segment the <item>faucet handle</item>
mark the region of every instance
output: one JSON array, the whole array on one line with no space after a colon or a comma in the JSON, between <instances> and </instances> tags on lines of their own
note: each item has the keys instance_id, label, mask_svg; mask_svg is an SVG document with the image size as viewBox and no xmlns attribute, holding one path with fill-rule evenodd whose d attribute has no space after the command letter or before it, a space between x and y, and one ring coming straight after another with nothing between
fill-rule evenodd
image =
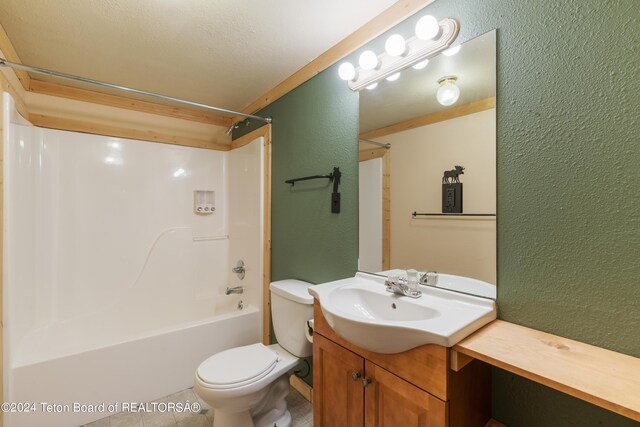
<instances>
[{"instance_id":1,"label":"faucet handle","mask_svg":"<svg viewBox=\"0 0 640 427\"><path fill-rule=\"evenodd\" d=\"M393 272L388 274L387 278L385 281L385 285L389 290L392 286L400 284L399 275Z\"/></svg>"},{"instance_id":2,"label":"faucet handle","mask_svg":"<svg viewBox=\"0 0 640 427\"><path fill-rule=\"evenodd\" d=\"M420 281L420 283L424 285L432 286L436 286L438 282L438 273L436 272L426 272L421 276Z\"/></svg>"}]
</instances>

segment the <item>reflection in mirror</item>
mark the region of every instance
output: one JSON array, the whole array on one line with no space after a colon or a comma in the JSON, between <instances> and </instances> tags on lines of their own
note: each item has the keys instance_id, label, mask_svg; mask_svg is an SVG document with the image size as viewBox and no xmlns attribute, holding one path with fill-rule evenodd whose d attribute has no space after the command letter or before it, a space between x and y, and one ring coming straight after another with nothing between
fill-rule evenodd
<instances>
[{"instance_id":1,"label":"reflection in mirror","mask_svg":"<svg viewBox=\"0 0 640 427\"><path fill-rule=\"evenodd\" d=\"M496 101L496 36L494 30L430 59L426 66L407 68L395 81L383 81L374 89L360 91L359 198L359 267L360 271L381 272L395 269L439 272L437 286L493 298L496 294ZM477 280L460 281L457 275Z\"/></svg>"}]
</instances>

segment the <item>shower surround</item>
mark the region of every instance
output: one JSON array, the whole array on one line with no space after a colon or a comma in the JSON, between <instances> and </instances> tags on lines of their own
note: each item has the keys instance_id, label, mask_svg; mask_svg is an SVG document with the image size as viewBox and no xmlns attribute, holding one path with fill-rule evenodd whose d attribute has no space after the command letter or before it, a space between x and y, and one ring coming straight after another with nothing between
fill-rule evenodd
<instances>
[{"instance_id":1,"label":"shower surround","mask_svg":"<svg viewBox=\"0 0 640 427\"><path fill-rule=\"evenodd\" d=\"M8 94L4 94L5 122L4 266L3 293L5 400L9 402L35 402L36 413L5 414L5 426L75 426L109 415L105 413L75 412L45 413L41 401L59 405L144 402L190 387L197 364L212 354L231 347L259 342L262 328L263 139L228 152L215 151L38 128L18 115ZM194 190L215 190L215 213L194 214ZM248 269L243 281L230 271L241 258ZM244 294L224 295L227 286L244 286Z\"/></svg>"}]
</instances>

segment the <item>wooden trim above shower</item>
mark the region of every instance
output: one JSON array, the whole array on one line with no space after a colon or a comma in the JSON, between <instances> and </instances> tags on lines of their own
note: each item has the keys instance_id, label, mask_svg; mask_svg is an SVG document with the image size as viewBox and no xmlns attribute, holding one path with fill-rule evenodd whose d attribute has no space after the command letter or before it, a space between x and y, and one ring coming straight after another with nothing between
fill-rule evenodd
<instances>
[{"instance_id":1,"label":"wooden trim above shower","mask_svg":"<svg viewBox=\"0 0 640 427\"><path fill-rule=\"evenodd\" d=\"M33 125L46 128L108 136L109 136L153 142L224 151L230 150L230 145L206 140L186 137L159 132L149 129L139 129L127 128L97 123L39 114L29 114L29 120Z\"/></svg>"},{"instance_id":2,"label":"wooden trim above shower","mask_svg":"<svg viewBox=\"0 0 640 427\"><path fill-rule=\"evenodd\" d=\"M385 127L364 132L359 135L360 139L371 140L400 132L451 119L484 111L496 107L496 97L490 97L474 102L447 109L439 112L421 116L397 123Z\"/></svg>"},{"instance_id":3,"label":"wooden trim above shower","mask_svg":"<svg viewBox=\"0 0 640 427\"><path fill-rule=\"evenodd\" d=\"M29 91L25 90L25 79L20 79L21 71L2 67L0 71L0 88L11 94L21 115L37 126L61 130L79 132L200 148L227 151L231 149L230 140L224 133L225 128L232 123L230 118L152 103L29 79ZM5 32L0 25L0 54L10 60L20 62Z\"/></svg>"},{"instance_id":4,"label":"wooden trim above shower","mask_svg":"<svg viewBox=\"0 0 640 427\"><path fill-rule=\"evenodd\" d=\"M268 124L252 131L232 141L231 146L230 144L231 149L239 148L250 143L254 140L259 137L271 138L271 126L272 125Z\"/></svg>"},{"instance_id":5,"label":"wooden trim above shower","mask_svg":"<svg viewBox=\"0 0 640 427\"><path fill-rule=\"evenodd\" d=\"M255 132L261 131L264 138L264 215L263 262L263 344L270 344L270 339L271 321L270 312L271 302L270 297L271 269L271 216L272 156L272 125L269 124L257 130L250 133L249 136Z\"/></svg>"},{"instance_id":6,"label":"wooden trim above shower","mask_svg":"<svg viewBox=\"0 0 640 427\"><path fill-rule=\"evenodd\" d=\"M231 145L231 150L236 149L248 144L257 138L264 137L264 175L263 179L264 183L264 213L263 222L264 226L263 247L263 321L262 342L266 345L270 344L270 336L271 324L270 309L271 305L270 294L271 272L271 179L272 175L271 162L272 124L267 124L233 141Z\"/></svg>"},{"instance_id":7,"label":"wooden trim above shower","mask_svg":"<svg viewBox=\"0 0 640 427\"><path fill-rule=\"evenodd\" d=\"M10 61L18 63L22 63L15 49L2 25L0 23L0 50L4 54L4 58ZM30 76L26 71L20 70L14 70L15 74L18 78L25 91L29 91L30 89L31 80Z\"/></svg>"},{"instance_id":8,"label":"wooden trim above shower","mask_svg":"<svg viewBox=\"0 0 640 427\"><path fill-rule=\"evenodd\" d=\"M253 114L275 101L339 61L343 58L418 11L430 4L436 0L400 0L395 3L351 34L270 90L246 106L241 111L247 114ZM243 117L237 117L233 120L243 120Z\"/></svg>"},{"instance_id":9,"label":"wooden trim above shower","mask_svg":"<svg viewBox=\"0 0 640 427\"><path fill-rule=\"evenodd\" d=\"M232 118L201 111L192 110L174 106L164 105L146 101L138 100L116 95L102 93L34 79L31 82L31 92L60 97L125 109L198 122L227 127L232 124Z\"/></svg>"},{"instance_id":10,"label":"wooden trim above shower","mask_svg":"<svg viewBox=\"0 0 640 427\"><path fill-rule=\"evenodd\" d=\"M53 96L135 111L190 121L205 123L218 126L227 127L232 124L232 117L215 114L205 111L194 110L181 107L172 106L94 91L40 80L32 79L27 71L10 69L16 75L25 91L35 93ZM4 28L0 24L0 50L6 59L12 62L22 63Z\"/></svg>"}]
</instances>

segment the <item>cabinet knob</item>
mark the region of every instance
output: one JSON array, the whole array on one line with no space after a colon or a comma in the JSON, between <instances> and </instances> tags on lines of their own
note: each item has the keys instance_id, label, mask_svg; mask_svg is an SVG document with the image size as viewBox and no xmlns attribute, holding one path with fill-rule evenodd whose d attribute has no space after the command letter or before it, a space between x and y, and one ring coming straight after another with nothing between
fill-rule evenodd
<instances>
[{"instance_id":1,"label":"cabinet knob","mask_svg":"<svg viewBox=\"0 0 640 427\"><path fill-rule=\"evenodd\" d=\"M351 376L353 380L353 381L357 381L361 376L362 375L358 372L353 372Z\"/></svg>"},{"instance_id":2,"label":"cabinet knob","mask_svg":"<svg viewBox=\"0 0 640 427\"><path fill-rule=\"evenodd\" d=\"M365 388L370 384L373 382L373 381L371 377L368 377L361 380L362 382L363 387Z\"/></svg>"}]
</instances>

